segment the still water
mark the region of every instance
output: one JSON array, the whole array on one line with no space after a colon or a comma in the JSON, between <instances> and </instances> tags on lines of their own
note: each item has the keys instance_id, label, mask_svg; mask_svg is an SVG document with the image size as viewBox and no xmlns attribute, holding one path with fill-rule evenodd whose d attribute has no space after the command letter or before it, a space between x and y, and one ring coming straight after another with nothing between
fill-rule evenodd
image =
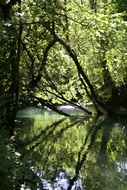
<instances>
[{"instance_id":1,"label":"still water","mask_svg":"<svg viewBox=\"0 0 127 190\"><path fill-rule=\"evenodd\" d=\"M73 113L71 117L67 117L59 115L50 110L40 110L32 108L27 108L29 109L19 110L17 117L17 125L16 134L19 141L19 150L24 156L28 163L30 169L35 175L37 181L34 188L29 186L28 189L45 190L127 190L127 122L126 118L111 118L103 116L99 118L93 117L86 117L81 112L69 110Z\"/></svg>"}]
</instances>

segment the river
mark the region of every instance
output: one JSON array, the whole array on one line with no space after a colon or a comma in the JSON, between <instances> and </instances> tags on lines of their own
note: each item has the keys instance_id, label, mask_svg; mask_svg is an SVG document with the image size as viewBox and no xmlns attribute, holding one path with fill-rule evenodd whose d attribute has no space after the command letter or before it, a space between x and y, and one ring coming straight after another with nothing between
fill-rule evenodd
<instances>
[{"instance_id":1,"label":"river","mask_svg":"<svg viewBox=\"0 0 127 190\"><path fill-rule=\"evenodd\" d=\"M39 190L99 190L123 190L127 189L127 122L126 118L113 118L102 116L98 118L95 116L88 117L83 115L83 113L76 110L70 110L72 116L70 117L61 116L50 110L40 110L33 108L27 108L18 112L17 117L17 123L16 132L15 132L19 142L19 151L24 155L24 159L26 159L30 169L35 175L38 180L35 184L36 184L34 189Z\"/></svg>"}]
</instances>

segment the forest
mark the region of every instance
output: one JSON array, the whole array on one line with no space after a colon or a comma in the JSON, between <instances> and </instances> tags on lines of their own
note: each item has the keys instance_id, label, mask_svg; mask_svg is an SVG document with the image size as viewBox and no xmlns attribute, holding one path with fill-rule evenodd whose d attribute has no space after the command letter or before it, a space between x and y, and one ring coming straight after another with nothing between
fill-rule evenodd
<instances>
[{"instance_id":1,"label":"forest","mask_svg":"<svg viewBox=\"0 0 127 190\"><path fill-rule=\"evenodd\" d=\"M113 118L126 117L127 113L126 109L127 107L127 5L126 0L37 0L0 0L0 128L2 136L0 138L3 139L6 135L10 138L14 137L15 133L16 119L18 111L23 108L30 107L35 107L41 109L50 109L61 115L69 117L71 115L58 108L62 105L70 105L75 108L83 111L85 117L89 117L106 115ZM92 110L85 104L92 104Z\"/></svg>"},{"instance_id":2,"label":"forest","mask_svg":"<svg viewBox=\"0 0 127 190\"><path fill-rule=\"evenodd\" d=\"M18 109L29 104L38 105L45 107L49 107L57 111L57 105L62 104L69 104L79 108L88 114L93 114L82 105L81 103L92 102L95 109L94 114L106 113L112 115L116 114L120 107L126 106L127 96L127 58L126 45L127 41L126 32L126 1L99 1L95 0L81 1L58 1L56 0L47 2L45 1L27 1L12 0L8 1L0 1L0 8L1 21L0 25L1 31L0 39L1 43L0 54L0 90L0 104L1 110L0 117L1 125L8 129L11 136L14 132L15 120Z\"/></svg>"}]
</instances>

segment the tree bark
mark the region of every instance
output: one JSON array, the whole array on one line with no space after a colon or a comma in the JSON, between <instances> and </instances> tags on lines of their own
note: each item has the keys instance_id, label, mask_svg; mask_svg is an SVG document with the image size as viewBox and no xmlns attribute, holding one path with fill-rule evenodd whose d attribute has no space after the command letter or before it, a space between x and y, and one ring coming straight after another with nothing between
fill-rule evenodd
<instances>
[{"instance_id":1,"label":"tree bark","mask_svg":"<svg viewBox=\"0 0 127 190\"><path fill-rule=\"evenodd\" d=\"M99 112L106 113L106 111L108 115L113 115L115 114L113 110L112 110L102 102L99 100L94 90L94 88L87 76L84 72L83 69L78 60L76 54L71 48L69 45L68 45L54 33L54 36L59 43L65 48L69 55L72 59L74 62L77 68L78 72L82 77L84 81L88 87L90 91L92 100L92 102L95 102L98 107L98 109L101 111Z\"/></svg>"},{"instance_id":2,"label":"tree bark","mask_svg":"<svg viewBox=\"0 0 127 190\"><path fill-rule=\"evenodd\" d=\"M8 88L3 85L5 84L2 84L4 90L5 96L4 94L4 98L8 98L5 100L4 107L4 113L3 113L5 116L3 120L2 121L2 126L3 124L11 137L14 133L14 129L16 116L18 108L19 89L19 70L20 54L22 29L22 27L23 26L19 25L19 29L18 33L17 31L13 25L11 23L11 26L7 26L5 31L13 36L9 39L8 40L8 53L9 55L7 59L6 58L6 63L8 66L9 67L8 72L6 76L11 76L8 78L6 78L7 83L9 84ZM21 6L21 0L11 0L6 4L2 3L2 1L0 1L0 6L2 10L3 14L3 18L6 24L6 21L11 21L11 18L10 11L14 5L18 2L19 2L19 10ZM10 81L7 80L9 79Z\"/></svg>"}]
</instances>

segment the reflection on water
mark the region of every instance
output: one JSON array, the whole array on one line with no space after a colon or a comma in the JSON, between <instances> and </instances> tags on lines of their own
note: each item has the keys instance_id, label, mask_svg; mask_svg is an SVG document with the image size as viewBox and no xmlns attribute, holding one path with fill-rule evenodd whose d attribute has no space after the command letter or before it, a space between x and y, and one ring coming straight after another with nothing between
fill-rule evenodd
<instances>
[{"instance_id":1,"label":"reflection on water","mask_svg":"<svg viewBox=\"0 0 127 190\"><path fill-rule=\"evenodd\" d=\"M60 189L65 190L67 190L69 186L69 181L66 175L66 172L60 172L56 178L55 179L53 185L52 182L53 181L44 179L41 177L41 174L37 173L36 174L39 178L42 184L42 186L43 190L62 190ZM76 181L75 182L73 186L72 185L72 190L81 190L82 188L81 182L78 180ZM41 188L39 186L38 190Z\"/></svg>"},{"instance_id":2,"label":"reflection on water","mask_svg":"<svg viewBox=\"0 0 127 190\"><path fill-rule=\"evenodd\" d=\"M123 190L127 189L127 124L126 119L116 118L112 118L101 116L100 118L92 117L82 117L84 115L67 117L61 116L51 111L41 110L40 111L32 109L33 110L24 110L19 112L17 116L17 129L16 132L19 145L19 149L23 154L25 159L29 161L29 166L39 180L40 181L37 185L36 189L53 190L117 190ZM19 126L21 129L17 130Z\"/></svg>"}]
</instances>

